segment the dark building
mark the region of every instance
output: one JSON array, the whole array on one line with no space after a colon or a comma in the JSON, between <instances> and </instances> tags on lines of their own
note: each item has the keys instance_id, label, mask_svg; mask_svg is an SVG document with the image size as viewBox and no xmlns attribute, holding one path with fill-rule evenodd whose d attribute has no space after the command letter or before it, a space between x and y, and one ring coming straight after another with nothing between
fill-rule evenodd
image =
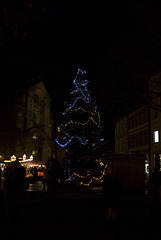
<instances>
[{"instance_id":1,"label":"dark building","mask_svg":"<svg viewBox=\"0 0 161 240\"><path fill-rule=\"evenodd\" d=\"M122 117L116 121L115 128L115 153L120 154L146 154L150 169L153 173L158 165L158 171L161 171L161 137L160 139L161 131L161 73L158 74L149 79L149 97L146 102L148 103L127 115ZM145 166L148 165L147 161Z\"/></svg>"},{"instance_id":2,"label":"dark building","mask_svg":"<svg viewBox=\"0 0 161 240\"><path fill-rule=\"evenodd\" d=\"M34 83L29 86L25 87L19 91L13 90L12 97L4 99L0 104L0 110L1 114L0 121L0 158L3 160L9 160L14 154L18 160L23 157L24 153L28 159L31 155L36 160L42 161L46 161L52 157L54 152L54 122L53 115L50 108L51 99L42 81L37 82L39 83Z\"/></svg>"}]
</instances>

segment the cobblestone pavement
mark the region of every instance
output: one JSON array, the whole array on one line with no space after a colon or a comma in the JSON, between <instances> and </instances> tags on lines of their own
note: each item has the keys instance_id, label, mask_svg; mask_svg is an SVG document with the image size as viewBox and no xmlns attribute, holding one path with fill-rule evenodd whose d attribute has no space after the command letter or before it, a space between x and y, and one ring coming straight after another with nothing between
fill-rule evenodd
<instances>
[{"instance_id":1,"label":"cobblestone pavement","mask_svg":"<svg viewBox=\"0 0 161 240\"><path fill-rule=\"evenodd\" d=\"M47 240L50 239L68 239L72 240L109 239L132 240L136 239L138 240L151 237L155 240L160 239L161 228L160 210L153 210L144 197L136 196L122 196L120 201L119 220L117 224L108 224L104 222L104 212L102 202L102 195L92 191L84 192L75 192L67 190L59 192L56 194L40 191L26 191L24 195L23 200L14 210L14 214L5 218L2 217L3 220L1 226L5 230L1 232L1 239L6 239L10 237L24 240L28 239L32 240L43 239Z\"/></svg>"},{"instance_id":2,"label":"cobblestone pavement","mask_svg":"<svg viewBox=\"0 0 161 240\"><path fill-rule=\"evenodd\" d=\"M35 181L29 184L29 185L26 191L36 191L40 192L43 191L44 187L43 182L39 180L40 181Z\"/></svg>"}]
</instances>

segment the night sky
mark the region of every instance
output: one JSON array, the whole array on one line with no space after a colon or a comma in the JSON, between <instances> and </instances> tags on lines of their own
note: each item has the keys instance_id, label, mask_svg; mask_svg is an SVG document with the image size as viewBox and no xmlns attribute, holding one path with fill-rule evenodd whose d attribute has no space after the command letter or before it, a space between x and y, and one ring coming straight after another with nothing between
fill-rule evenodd
<instances>
[{"instance_id":1,"label":"night sky","mask_svg":"<svg viewBox=\"0 0 161 240\"><path fill-rule=\"evenodd\" d=\"M144 88L146 80L161 70L161 9L159 4L152 1L145 3L130 2L130 5L116 2L110 3L106 1L96 1L91 4L86 1L79 1L77 0L68 2L43 0L25 1L19 0L1 1L0 20L0 55L2 78L4 93L10 86L11 90L16 83L22 83L41 78L44 82L53 100L53 105L56 112L58 112L65 98L72 86L72 81L76 74L78 68L86 69L89 82L88 88L92 91L92 96L97 102L100 110L103 114L103 124L107 136L110 132L107 122L112 123L116 115L123 110L130 108L137 105L135 101L139 90Z\"/></svg>"}]
</instances>

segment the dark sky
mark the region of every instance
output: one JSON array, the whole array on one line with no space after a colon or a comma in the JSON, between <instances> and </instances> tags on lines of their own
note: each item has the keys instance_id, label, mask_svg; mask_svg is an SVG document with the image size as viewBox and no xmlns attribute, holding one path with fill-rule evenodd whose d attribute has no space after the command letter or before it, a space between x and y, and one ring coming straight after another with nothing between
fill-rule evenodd
<instances>
[{"instance_id":1,"label":"dark sky","mask_svg":"<svg viewBox=\"0 0 161 240\"><path fill-rule=\"evenodd\" d=\"M125 108L120 99L124 102L128 102L128 97L134 95L139 89L143 87L147 79L161 70L161 9L159 3L152 1L146 1L149 3L142 3L132 2L125 4L122 1L120 5L115 1L108 3L108 1L95 1L90 4L86 1L59 1L39 0L31 1L10 0L2 2L0 18L0 34L1 66L3 78L7 80L8 86L13 86L15 82L30 81L30 79L40 76L46 85L53 100L56 111L59 111L58 107L64 100L65 95L72 86L72 81L76 74L78 68L82 68L87 71L89 82L89 88L92 90L93 96L97 101L100 109L105 117L103 121L105 125L117 109Z\"/></svg>"}]
</instances>

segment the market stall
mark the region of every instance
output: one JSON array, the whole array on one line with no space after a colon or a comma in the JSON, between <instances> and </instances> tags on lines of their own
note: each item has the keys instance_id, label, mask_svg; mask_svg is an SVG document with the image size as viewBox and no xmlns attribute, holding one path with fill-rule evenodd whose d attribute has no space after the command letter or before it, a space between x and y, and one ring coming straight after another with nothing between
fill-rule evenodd
<instances>
[{"instance_id":1,"label":"market stall","mask_svg":"<svg viewBox=\"0 0 161 240\"><path fill-rule=\"evenodd\" d=\"M34 176L34 172L36 169L37 173L38 178L39 177L43 177L44 175L44 171L46 167L46 162L39 161L33 160L32 161L22 162L21 161L21 165L25 167L26 169L26 177L32 177Z\"/></svg>"}]
</instances>

